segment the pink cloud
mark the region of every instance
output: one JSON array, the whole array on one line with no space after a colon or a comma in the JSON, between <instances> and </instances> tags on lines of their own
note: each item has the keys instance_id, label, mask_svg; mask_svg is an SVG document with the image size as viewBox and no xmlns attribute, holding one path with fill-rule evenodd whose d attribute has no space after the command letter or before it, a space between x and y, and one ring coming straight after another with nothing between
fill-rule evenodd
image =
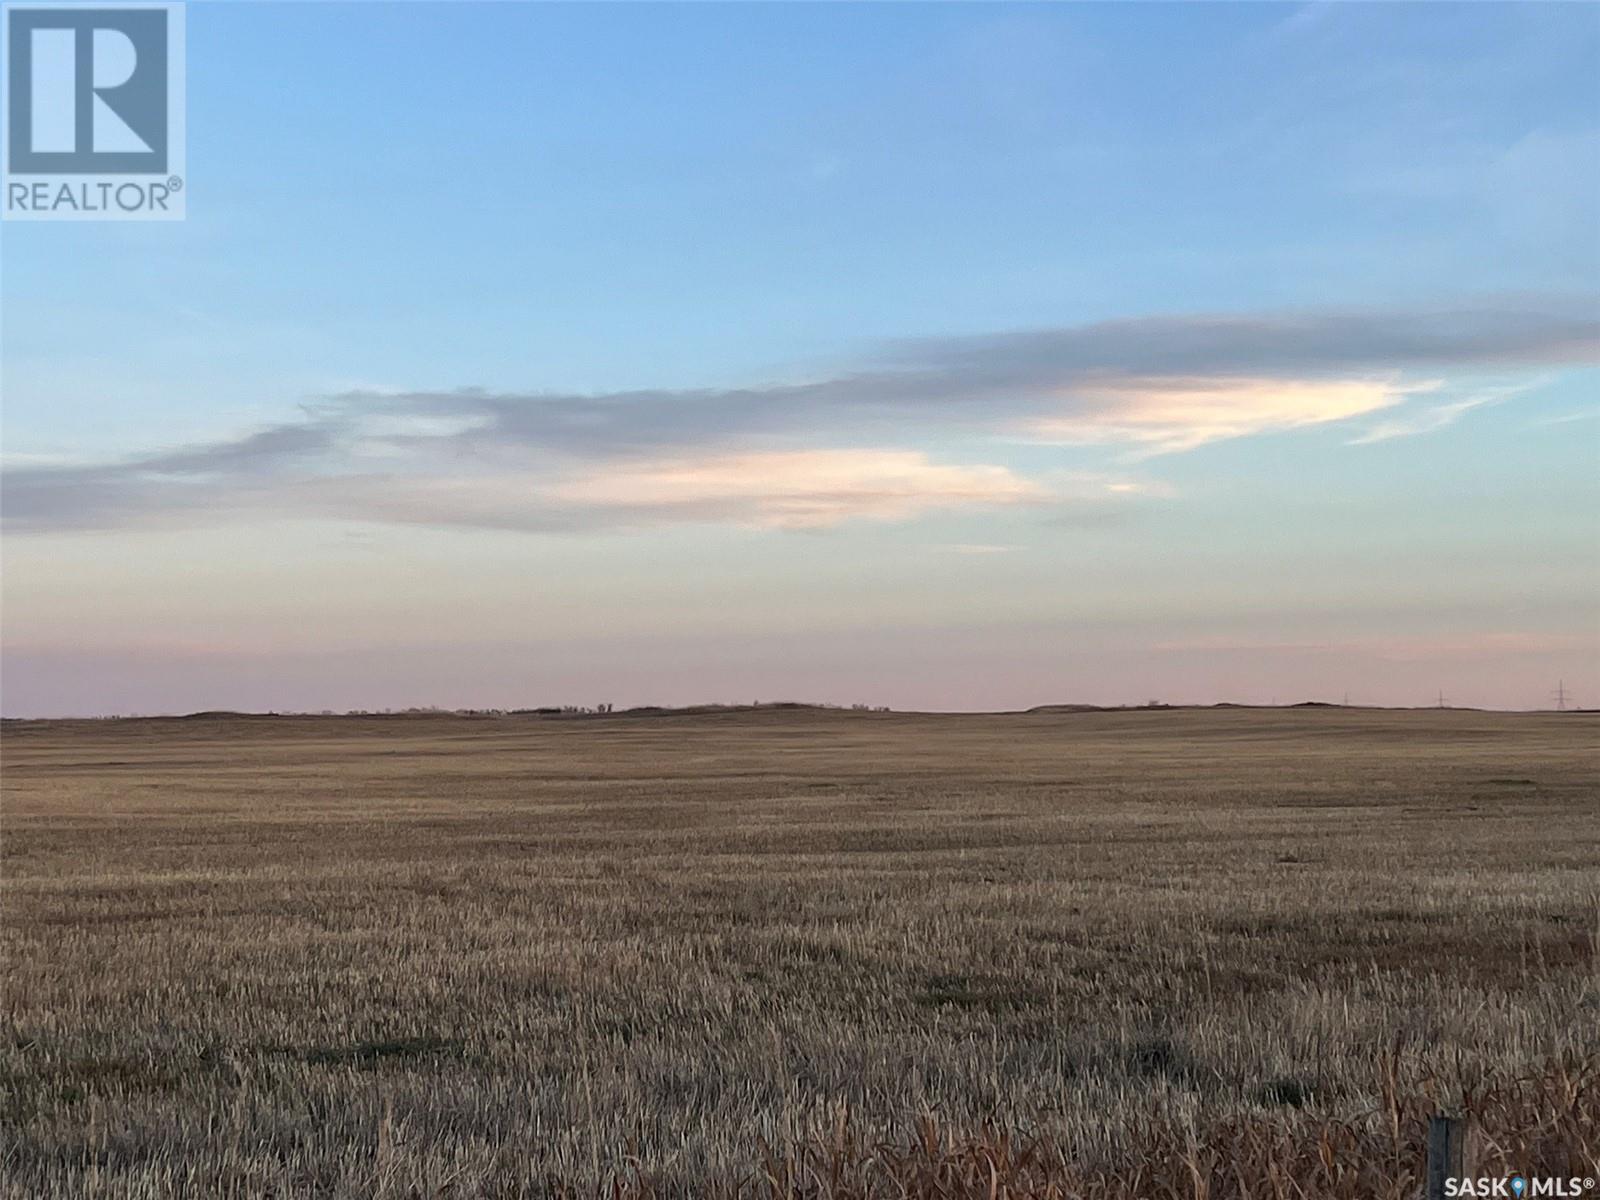
<instances>
[{"instance_id":1,"label":"pink cloud","mask_svg":"<svg viewBox=\"0 0 1600 1200\"><path fill-rule=\"evenodd\" d=\"M1391 407L1412 393L1433 390L1437 383L1400 384L1387 380L1330 380L1259 378L1143 378L1076 387L1070 393L1075 412L1030 421L1026 431L1041 440L1077 444L1132 443L1152 454L1180 452L1214 441L1341 421Z\"/></svg>"},{"instance_id":2,"label":"pink cloud","mask_svg":"<svg viewBox=\"0 0 1600 1200\"><path fill-rule=\"evenodd\" d=\"M551 499L592 508L704 517L764 528L821 528L856 519L905 520L934 509L1042 503L1050 498L1046 489L1000 465L939 465L919 451L842 449L725 455L640 464L613 465L550 488Z\"/></svg>"}]
</instances>

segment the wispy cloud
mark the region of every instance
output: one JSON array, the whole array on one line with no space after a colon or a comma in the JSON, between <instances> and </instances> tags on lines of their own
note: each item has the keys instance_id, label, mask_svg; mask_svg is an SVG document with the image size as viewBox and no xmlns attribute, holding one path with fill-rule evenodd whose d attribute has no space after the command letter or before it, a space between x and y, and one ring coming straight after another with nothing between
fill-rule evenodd
<instances>
[{"instance_id":1,"label":"wispy cloud","mask_svg":"<svg viewBox=\"0 0 1600 1200\"><path fill-rule=\"evenodd\" d=\"M998 465L939 465L918 451L847 449L729 455L646 463L622 462L556 484L529 497L537 509L559 508L590 514L603 525L636 525L691 521L728 523L761 528L828 528L850 520L905 520L938 508L1040 504L1050 498L1046 489ZM516 493L515 480L481 489L499 506Z\"/></svg>"},{"instance_id":2,"label":"wispy cloud","mask_svg":"<svg viewBox=\"0 0 1600 1200\"><path fill-rule=\"evenodd\" d=\"M946 463L930 453L933 446L1023 440L1117 446L1136 456L1189 451L1216 441L1338 423L1396 406L1435 383L1413 378L1594 361L1600 357L1600 323L1594 303L1407 312L1378 311L1149 317L1058 329L896 342L851 371L811 380L741 388L633 391L618 394L351 391L307 406L297 418L234 439L194 444L99 463L13 465L3 473L4 517L15 532L203 523L249 516L307 516L541 531L631 527L673 521L720 521L780 528L827 526L854 519L898 520L954 507L1045 504L1061 499L1053 487L992 462ZM1373 441L1444 424L1488 398L1473 398L1378 426L1357 440ZM1159 485L1124 479L1109 495L1131 497Z\"/></svg>"},{"instance_id":3,"label":"wispy cloud","mask_svg":"<svg viewBox=\"0 0 1600 1200\"><path fill-rule=\"evenodd\" d=\"M1041 440L1081 444L1128 443L1147 453L1176 453L1217 441L1344 420L1398 404L1408 393L1437 386L1431 383L1406 385L1373 380L1215 379L1128 380L1102 389L1084 389L1085 410L1071 415L1039 419L1030 429Z\"/></svg>"},{"instance_id":4,"label":"wispy cloud","mask_svg":"<svg viewBox=\"0 0 1600 1200\"><path fill-rule=\"evenodd\" d=\"M1569 424L1586 421L1600 420L1600 407L1558 415L1530 422L1527 428L1541 428Z\"/></svg>"},{"instance_id":5,"label":"wispy cloud","mask_svg":"<svg viewBox=\"0 0 1600 1200\"><path fill-rule=\"evenodd\" d=\"M1476 409L1497 404L1539 386L1544 381L1536 380L1516 385L1479 390L1463 398L1416 408L1396 415L1378 423L1351 440L1349 444L1362 445L1434 432L1452 425L1465 414ZM1434 391L1440 385L1436 384L1421 390Z\"/></svg>"}]
</instances>

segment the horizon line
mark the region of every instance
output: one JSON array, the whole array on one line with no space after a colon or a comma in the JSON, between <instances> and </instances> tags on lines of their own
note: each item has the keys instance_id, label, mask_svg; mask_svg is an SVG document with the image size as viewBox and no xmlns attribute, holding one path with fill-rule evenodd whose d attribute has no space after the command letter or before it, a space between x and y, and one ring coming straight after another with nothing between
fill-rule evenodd
<instances>
[{"instance_id":1,"label":"horizon line","mask_svg":"<svg viewBox=\"0 0 1600 1200\"><path fill-rule=\"evenodd\" d=\"M738 703L709 702L684 705L637 705L629 707L557 705L512 708L411 706L403 708L324 710L262 710L209 709L186 712L122 713L84 715L0 716L0 723L226 720L397 718L451 717L465 719L533 718L543 720L568 720L806 711L858 715L921 716L1005 716L1058 713L1067 714L1215 710L1329 710L1385 712L1466 712L1492 714L1600 714L1600 708L1579 707L1501 708L1453 704L1384 705L1302 700L1278 704L1219 701L1199 703L1152 702L1114 705L1059 702L1014 709L899 709L888 706L806 701L781 701Z\"/></svg>"}]
</instances>

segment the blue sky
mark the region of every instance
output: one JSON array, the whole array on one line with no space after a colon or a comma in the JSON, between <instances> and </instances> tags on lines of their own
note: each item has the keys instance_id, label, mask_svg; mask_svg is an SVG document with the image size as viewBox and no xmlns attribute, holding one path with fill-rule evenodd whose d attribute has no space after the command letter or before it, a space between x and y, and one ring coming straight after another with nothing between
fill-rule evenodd
<instances>
[{"instance_id":1,"label":"blue sky","mask_svg":"<svg viewBox=\"0 0 1600 1200\"><path fill-rule=\"evenodd\" d=\"M1537 706L1560 675L1581 694L1600 692L1595 297L1600 274L1600 9L1584 5L495 5L192 4L188 16L188 220L179 224L8 224L0 234L7 540L6 712L803 698L961 709L1079 700L1329 698L1414 703L1443 688L1462 703Z\"/></svg>"}]
</instances>

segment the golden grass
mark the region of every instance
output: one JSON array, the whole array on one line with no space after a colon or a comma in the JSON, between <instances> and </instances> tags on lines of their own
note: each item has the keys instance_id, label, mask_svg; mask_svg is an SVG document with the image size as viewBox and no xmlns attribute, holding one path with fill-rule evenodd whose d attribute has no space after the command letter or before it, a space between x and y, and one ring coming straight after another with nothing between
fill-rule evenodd
<instances>
[{"instance_id":1,"label":"golden grass","mask_svg":"<svg viewBox=\"0 0 1600 1200\"><path fill-rule=\"evenodd\" d=\"M1421 1119L1434 1107L1471 1108L1485 1128L1485 1161L1528 1172L1600 1174L1594 1078L1600 1017L1600 811L1591 717L1339 710L1173 711L943 717L796 710L598 718L250 718L9 724L4 741L5 1028L0 1043L0 1196L414 1196L655 1195L1412 1196L1420 1168Z\"/></svg>"}]
</instances>

